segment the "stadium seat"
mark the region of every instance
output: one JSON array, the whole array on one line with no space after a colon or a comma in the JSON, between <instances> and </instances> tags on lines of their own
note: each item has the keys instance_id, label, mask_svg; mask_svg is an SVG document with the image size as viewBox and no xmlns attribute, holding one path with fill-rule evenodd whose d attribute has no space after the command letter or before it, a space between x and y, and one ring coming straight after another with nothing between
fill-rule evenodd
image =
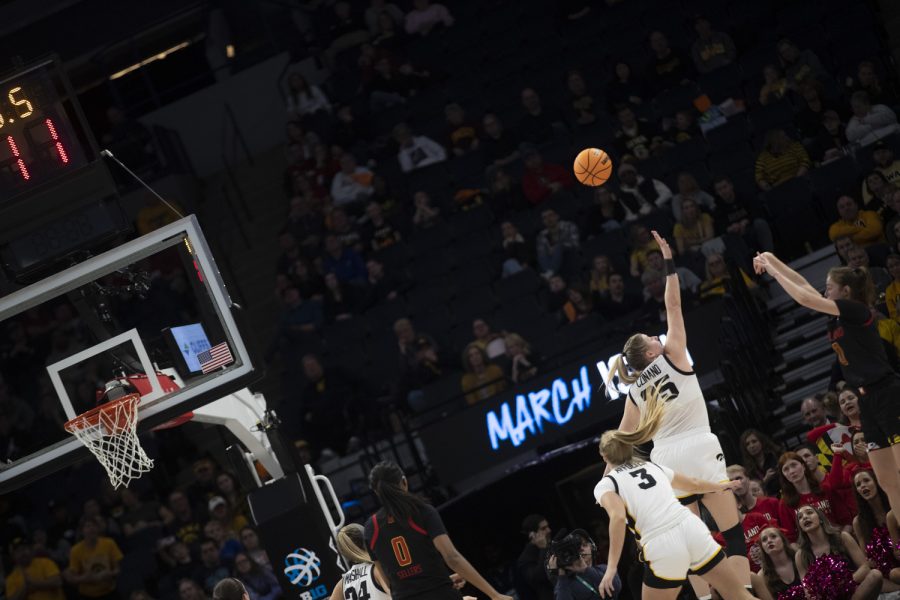
<instances>
[{"instance_id":1,"label":"stadium seat","mask_svg":"<svg viewBox=\"0 0 900 600\"><path fill-rule=\"evenodd\" d=\"M794 116L792 106L788 100L782 99L780 101L756 108L750 113L749 118L751 131L753 135L763 134L767 131L774 128L795 129L793 122Z\"/></svg>"},{"instance_id":2,"label":"stadium seat","mask_svg":"<svg viewBox=\"0 0 900 600\"><path fill-rule=\"evenodd\" d=\"M446 196L451 190L451 182L449 173L444 163L439 163L418 169L406 174L407 189L411 195L419 191L426 191L432 198L432 200L437 201Z\"/></svg>"},{"instance_id":3,"label":"stadium seat","mask_svg":"<svg viewBox=\"0 0 900 600\"><path fill-rule=\"evenodd\" d=\"M453 240L453 234L451 228L445 223L438 223L438 224L426 230L418 231L410 241L410 249L414 257L422 256L430 251L447 246Z\"/></svg>"},{"instance_id":4,"label":"stadium seat","mask_svg":"<svg viewBox=\"0 0 900 600\"><path fill-rule=\"evenodd\" d=\"M737 145L749 139L749 131L746 118L741 115L736 115L729 118L727 122L717 127L706 132L705 137L709 146L710 153L718 152L725 148Z\"/></svg>"},{"instance_id":5,"label":"stadium seat","mask_svg":"<svg viewBox=\"0 0 900 600\"><path fill-rule=\"evenodd\" d=\"M818 200L828 205L834 210L834 204L838 196L848 194L858 196L860 188L860 178L857 173L856 165L852 157L847 156L810 171L810 178L812 189Z\"/></svg>"},{"instance_id":6,"label":"stadium seat","mask_svg":"<svg viewBox=\"0 0 900 600\"><path fill-rule=\"evenodd\" d=\"M710 154L707 163L710 172L714 174L728 174L745 169L755 164L755 155L748 143L742 143L720 150L722 151Z\"/></svg>"},{"instance_id":7,"label":"stadium seat","mask_svg":"<svg viewBox=\"0 0 900 600\"><path fill-rule=\"evenodd\" d=\"M458 296L468 294L470 290L483 287L490 287L491 284L495 277L491 270L486 265L481 262L475 262L460 266L459 270L452 274L451 278Z\"/></svg>"},{"instance_id":8,"label":"stadium seat","mask_svg":"<svg viewBox=\"0 0 900 600\"><path fill-rule=\"evenodd\" d=\"M664 166L667 173L677 172L681 170L688 164L704 160L706 156L708 148L707 144L704 138L700 137L695 137L690 140L678 144L665 153L664 157Z\"/></svg>"},{"instance_id":9,"label":"stadium seat","mask_svg":"<svg viewBox=\"0 0 900 600\"><path fill-rule=\"evenodd\" d=\"M744 97L744 92L741 83L741 76L739 67L732 65L733 69L729 72L728 68L719 70L727 72L721 78L715 77L718 71L711 73L712 76L700 83L700 90L709 97L713 104L719 104L730 99L740 99Z\"/></svg>"},{"instance_id":10,"label":"stadium seat","mask_svg":"<svg viewBox=\"0 0 900 600\"><path fill-rule=\"evenodd\" d=\"M465 324L475 318L486 318L494 313L498 304L497 299L494 295L490 286L483 286L483 287L472 289L465 295L458 297L451 305L453 315L452 320L454 324Z\"/></svg>"},{"instance_id":11,"label":"stadium seat","mask_svg":"<svg viewBox=\"0 0 900 600\"><path fill-rule=\"evenodd\" d=\"M535 271L530 269L526 269L516 274L502 279L494 283L494 291L497 297L501 302L506 303L517 298L532 295L540 288L542 281Z\"/></svg>"},{"instance_id":12,"label":"stadium seat","mask_svg":"<svg viewBox=\"0 0 900 600\"><path fill-rule=\"evenodd\" d=\"M450 217L449 222L457 238L465 237L467 235L481 231L494 225L494 216L490 208L486 205L482 205L468 210L456 213Z\"/></svg>"},{"instance_id":13,"label":"stadium seat","mask_svg":"<svg viewBox=\"0 0 900 600\"><path fill-rule=\"evenodd\" d=\"M545 315L544 310L538 302L536 296L531 295L521 297L511 301L502 303L496 314L495 321L495 329L511 331L515 330L519 324L541 318Z\"/></svg>"},{"instance_id":14,"label":"stadium seat","mask_svg":"<svg viewBox=\"0 0 900 600\"><path fill-rule=\"evenodd\" d=\"M423 404L419 408L418 412L423 412L432 410L445 406L446 409L457 409L456 404L449 404L455 400L460 403L464 403L461 385L461 381L462 373L454 370L444 373L441 378L434 382L427 385L423 388Z\"/></svg>"},{"instance_id":15,"label":"stadium seat","mask_svg":"<svg viewBox=\"0 0 900 600\"><path fill-rule=\"evenodd\" d=\"M454 251L458 264L463 265L478 261L484 257L489 256L494 250L494 245L490 233L485 230L470 233L464 237L459 238L454 247Z\"/></svg>"},{"instance_id":16,"label":"stadium seat","mask_svg":"<svg viewBox=\"0 0 900 600\"><path fill-rule=\"evenodd\" d=\"M410 271L416 281L424 282L448 274L455 266L454 258L450 252L430 252L425 254L419 255L410 267Z\"/></svg>"},{"instance_id":17,"label":"stadium seat","mask_svg":"<svg viewBox=\"0 0 900 600\"><path fill-rule=\"evenodd\" d=\"M446 277L434 278L426 282L417 283L415 287L406 294L406 298L408 305L408 312L414 317L428 312L436 306L444 305L448 303L454 295L455 291Z\"/></svg>"},{"instance_id":18,"label":"stadium seat","mask_svg":"<svg viewBox=\"0 0 900 600\"><path fill-rule=\"evenodd\" d=\"M448 161L448 169L451 181L455 189L472 188L479 189L485 187L485 181L484 170L486 165L483 151L477 150L469 153L462 156L453 158Z\"/></svg>"},{"instance_id":19,"label":"stadium seat","mask_svg":"<svg viewBox=\"0 0 900 600\"><path fill-rule=\"evenodd\" d=\"M339 320L325 327L321 333L327 348L338 348L346 345L350 345L363 339L366 334L366 322L362 317L354 316L351 319Z\"/></svg>"},{"instance_id":20,"label":"stadium seat","mask_svg":"<svg viewBox=\"0 0 900 600\"><path fill-rule=\"evenodd\" d=\"M398 298L376 306L368 310L365 315L368 330L372 336L377 337L385 334L391 332L394 324L396 320L408 316L408 308L404 300Z\"/></svg>"}]
</instances>

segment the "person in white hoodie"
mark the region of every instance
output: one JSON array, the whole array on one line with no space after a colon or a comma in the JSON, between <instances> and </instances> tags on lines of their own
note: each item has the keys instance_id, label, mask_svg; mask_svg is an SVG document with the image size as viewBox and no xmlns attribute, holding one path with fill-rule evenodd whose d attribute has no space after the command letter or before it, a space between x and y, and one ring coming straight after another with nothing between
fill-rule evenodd
<instances>
[{"instance_id":1,"label":"person in white hoodie","mask_svg":"<svg viewBox=\"0 0 900 600\"><path fill-rule=\"evenodd\" d=\"M414 136L407 124L401 123L393 128L393 137L399 146L398 161L404 172L409 172L425 166L445 161L447 157L446 151L440 144L425 136Z\"/></svg>"},{"instance_id":2,"label":"person in white hoodie","mask_svg":"<svg viewBox=\"0 0 900 600\"><path fill-rule=\"evenodd\" d=\"M849 142L862 146L866 146L900 131L896 114L887 106L880 104L872 105L868 93L864 91L857 91L852 94L850 102L852 111L854 115L849 121L846 128L846 136Z\"/></svg>"}]
</instances>

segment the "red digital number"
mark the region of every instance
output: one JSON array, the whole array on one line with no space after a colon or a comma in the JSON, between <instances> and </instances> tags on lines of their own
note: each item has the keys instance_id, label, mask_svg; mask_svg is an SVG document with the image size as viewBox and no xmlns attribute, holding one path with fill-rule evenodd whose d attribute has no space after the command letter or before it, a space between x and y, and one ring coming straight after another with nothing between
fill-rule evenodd
<instances>
[{"instance_id":1,"label":"red digital number","mask_svg":"<svg viewBox=\"0 0 900 600\"><path fill-rule=\"evenodd\" d=\"M30 174L21 156L18 148L13 137L10 135L6 137L7 143L18 165L20 174L25 181L30 180Z\"/></svg>"},{"instance_id":2,"label":"red digital number","mask_svg":"<svg viewBox=\"0 0 900 600\"><path fill-rule=\"evenodd\" d=\"M45 123L52 140L54 141L60 160L65 164L69 163L69 159L52 121L50 118L46 118Z\"/></svg>"}]
</instances>

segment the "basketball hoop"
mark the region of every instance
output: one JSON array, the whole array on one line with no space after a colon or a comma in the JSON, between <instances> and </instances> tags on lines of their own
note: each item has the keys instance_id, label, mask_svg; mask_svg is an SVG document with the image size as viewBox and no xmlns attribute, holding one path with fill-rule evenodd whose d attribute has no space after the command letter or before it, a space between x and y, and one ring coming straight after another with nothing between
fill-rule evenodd
<instances>
[{"instance_id":1,"label":"basketball hoop","mask_svg":"<svg viewBox=\"0 0 900 600\"><path fill-rule=\"evenodd\" d=\"M64 428L82 442L94 455L106 470L114 489L124 485L126 488L132 479L137 479L152 468L153 460L148 457L141 446L137 433L138 407L141 398L140 394L130 394L113 401L108 402L90 410L65 423Z\"/></svg>"}]
</instances>

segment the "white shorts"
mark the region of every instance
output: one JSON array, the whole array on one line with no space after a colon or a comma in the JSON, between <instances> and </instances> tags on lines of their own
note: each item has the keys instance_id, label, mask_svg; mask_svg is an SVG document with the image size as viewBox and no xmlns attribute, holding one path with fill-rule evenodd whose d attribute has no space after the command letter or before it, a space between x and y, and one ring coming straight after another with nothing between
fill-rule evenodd
<instances>
[{"instance_id":1,"label":"white shorts","mask_svg":"<svg viewBox=\"0 0 900 600\"><path fill-rule=\"evenodd\" d=\"M715 542L706 526L697 516L691 514L679 524L647 540L641 539L642 554L645 565L643 582L650 587L660 589L674 588L683 585L687 578L688 572L701 575L715 567L725 556L721 546Z\"/></svg>"},{"instance_id":2,"label":"white shorts","mask_svg":"<svg viewBox=\"0 0 900 600\"><path fill-rule=\"evenodd\" d=\"M677 473L703 480L717 482L729 481L726 471L726 465L723 452L717 436L707 431L695 431L654 441L654 446L650 455L651 461L657 464L668 467ZM676 496L681 500L688 498L692 495L682 490L674 489Z\"/></svg>"}]
</instances>

